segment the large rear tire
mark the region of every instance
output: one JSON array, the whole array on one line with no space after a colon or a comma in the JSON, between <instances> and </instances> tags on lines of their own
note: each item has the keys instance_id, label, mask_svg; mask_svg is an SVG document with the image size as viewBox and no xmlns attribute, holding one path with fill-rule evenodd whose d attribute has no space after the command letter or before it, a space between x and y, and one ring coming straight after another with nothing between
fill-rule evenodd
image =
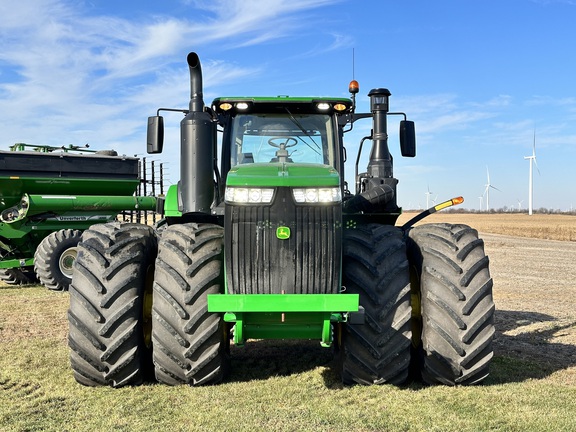
<instances>
[{"instance_id":1,"label":"large rear tire","mask_svg":"<svg viewBox=\"0 0 576 432\"><path fill-rule=\"evenodd\" d=\"M489 364L493 354L492 342L494 334L493 316L495 308L492 296L492 281L489 271L489 261L484 251L484 243L478 236L477 231L465 225L437 224L425 224L412 229L409 234L409 251L412 273L412 289L415 332L414 346L418 350L421 363L417 366L420 370L422 378L427 384L467 385L481 382L489 374ZM421 330L421 340L417 337Z\"/></svg>"},{"instance_id":2,"label":"large rear tire","mask_svg":"<svg viewBox=\"0 0 576 432\"><path fill-rule=\"evenodd\" d=\"M373 224L359 225L354 229L346 229L344 239L343 280L347 293L360 293L360 304L365 310L365 324L344 324L340 349L342 373L342 379L345 384L403 384L408 378L410 359L411 336L410 321L411 316L409 268L402 231L392 226Z\"/></svg>"},{"instance_id":3,"label":"large rear tire","mask_svg":"<svg viewBox=\"0 0 576 432\"><path fill-rule=\"evenodd\" d=\"M34 258L34 269L39 280L43 285L49 289L57 291L63 291L68 290L72 279L73 265L77 255L77 246L83 233L79 230L63 229L50 234L42 240L36 250Z\"/></svg>"},{"instance_id":4,"label":"large rear tire","mask_svg":"<svg viewBox=\"0 0 576 432\"><path fill-rule=\"evenodd\" d=\"M157 381L171 385L185 384L200 385L219 383L225 376L229 367L228 339L226 327L221 314L207 312L207 294L219 294L223 292L223 229L218 225L189 223L169 226L163 231L159 246L154 285L153 312L153 357Z\"/></svg>"},{"instance_id":5,"label":"large rear tire","mask_svg":"<svg viewBox=\"0 0 576 432\"><path fill-rule=\"evenodd\" d=\"M150 301L153 276L153 266L157 248L153 230L145 225L113 222L94 226L85 231L78 248L72 283L70 287L69 332L70 360L76 381L87 386L105 386L118 387L140 384L151 370L150 327L151 305Z\"/></svg>"}]
</instances>

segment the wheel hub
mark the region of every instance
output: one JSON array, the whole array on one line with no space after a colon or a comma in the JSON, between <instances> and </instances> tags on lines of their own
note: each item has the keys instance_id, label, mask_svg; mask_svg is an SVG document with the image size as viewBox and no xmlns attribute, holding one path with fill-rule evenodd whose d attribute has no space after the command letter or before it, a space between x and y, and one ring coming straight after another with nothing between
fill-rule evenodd
<instances>
[{"instance_id":1,"label":"wheel hub","mask_svg":"<svg viewBox=\"0 0 576 432\"><path fill-rule=\"evenodd\" d=\"M77 256L77 247L73 247L65 250L61 255L59 259L59 267L61 272L67 277L72 278L73 266Z\"/></svg>"}]
</instances>

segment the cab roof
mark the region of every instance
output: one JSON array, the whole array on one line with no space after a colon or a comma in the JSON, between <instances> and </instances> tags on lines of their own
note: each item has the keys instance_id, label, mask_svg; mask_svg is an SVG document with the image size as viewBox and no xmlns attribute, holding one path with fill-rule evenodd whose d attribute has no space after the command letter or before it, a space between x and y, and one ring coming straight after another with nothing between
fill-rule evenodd
<instances>
[{"instance_id":1,"label":"cab roof","mask_svg":"<svg viewBox=\"0 0 576 432\"><path fill-rule=\"evenodd\" d=\"M347 98L313 97L301 97L278 96L274 97L220 97L215 99L212 103L212 109L219 113L228 113L232 114L240 112L253 113L286 113L286 109L291 113L309 113L311 114L326 113L330 114L334 112L341 113L347 113L351 112L353 104L351 99Z\"/></svg>"}]
</instances>

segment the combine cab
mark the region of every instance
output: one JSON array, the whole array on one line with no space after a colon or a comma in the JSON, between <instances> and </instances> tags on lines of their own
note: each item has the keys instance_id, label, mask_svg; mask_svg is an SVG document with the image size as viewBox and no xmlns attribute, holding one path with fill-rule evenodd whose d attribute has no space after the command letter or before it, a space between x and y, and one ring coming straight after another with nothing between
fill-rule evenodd
<instances>
[{"instance_id":1,"label":"combine cab","mask_svg":"<svg viewBox=\"0 0 576 432\"><path fill-rule=\"evenodd\" d=\"M17 284L32 282L36 277L47 287L54 290L67 290L70 283L77 244L83 231L94 224L111 222L121 210L155 209L156 198L133 196L139 184L139 159L116 155L113 151L85 153L74 153L70 150L18 144L13 147L14 151L0 151L0 278L8 283ZM28 146L43 151L27 151Z\"/></svg>"},{"instance_id":2,"label":"combine cab","mask_svg":"<svg viewBox=\"0 0 576 432\"><path fill-rule=\"evenodd\" d=\"M336 346L344 384L404 384L412 365L427 383L474 384L486 378L492 353L493 322L492 282L482 242L474 229L461 225L433 224L412 228L413 220L401 228L394 225L402 210L397 206L393 161L387 143L387 116L401 114L400 139L402 156L415 157L414 124L402 113L388 113L390 92L385 89L370 90L370 113L355 113L356 81L350 84L351 98L219 97L207 108L202 97L202 78L198 56L191 52L187 59L191 75L191 99L181 124L181 180L168 191L163 206L167 226L160 237L143 225L103 224L88 230L79 245L69 309L71 362L76 380L84 385L106 385L117 387L141 383L150 366L161 383L201 385L221 382L229 368L229 344L243 345L253 339L316 339L325 347ZM366 172L357 174L351 191L344 179L345 151L342 138L357 120L372 119L371 143L372 147ZM155 115L148 120L148 153L162 152L164 119ZM462 201L456 198L424 212L418 218ZM217 164L217 130L221 130L222 154Z\"/></svg>"}]
</instances>

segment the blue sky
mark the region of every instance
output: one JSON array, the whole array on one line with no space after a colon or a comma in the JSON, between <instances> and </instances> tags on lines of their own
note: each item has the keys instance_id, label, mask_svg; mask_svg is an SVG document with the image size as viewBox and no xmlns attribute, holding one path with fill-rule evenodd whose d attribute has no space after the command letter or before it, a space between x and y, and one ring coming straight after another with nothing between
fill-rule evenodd
<instances>
[{"instance_id":1,"label":"blue sky","mask_svg":"<svg viewBox=\"0 0 576 432\"><path fill-rule=\"evenodd\" d=\"M354 78L359 81L358 111L368 111L368 90L382 86L391 90L391 110L405 112L416 124L418 149L416 159L401 158L397 136L397 117L390 120L390 145L395 164L399 204L407 208L425 207L428 188L437 201L463 194L466 207L477 209L487 181L487 168L491 179L490 207L528 207L528 161L523 158L531 154L535 132L538 169L534 178L534 208L576 209L576 59L573 46L576 41L576 0L241 0L89 1L55 0L0 1L0 149L17 142L56 145L89 143L93 149L111 148L128 155L145 155L146 118L160 107L187 108L189 95L186 55L192 50L199 53L204 73L204 94L207 105L216 96L345 96L353 73L352 54L354 49ZM153 159L164 162L171 182L178 181L178 115L166 115L167 140L163 154ZM369 133L370 121L364 121L345 137L348 155L347 180L351 183L359 140ZM366 170L366 158L361 158L360 171Z\"/></svg>"}]
</instances>

